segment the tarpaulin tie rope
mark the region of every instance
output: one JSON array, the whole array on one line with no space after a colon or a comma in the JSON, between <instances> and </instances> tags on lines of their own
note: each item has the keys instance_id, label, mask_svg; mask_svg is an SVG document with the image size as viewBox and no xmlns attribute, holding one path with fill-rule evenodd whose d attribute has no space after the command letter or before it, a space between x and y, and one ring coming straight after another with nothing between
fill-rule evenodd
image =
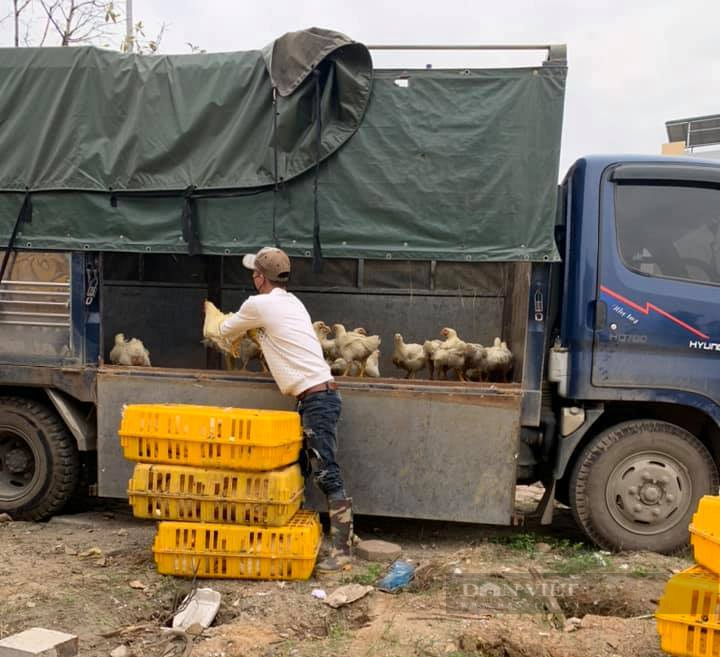
<instances>
[{"instance_id":1,"label":"tarpaulin tie rope","mask_svg":"<svg viewBox=\"0 0 720 657\"><path fill-rule=\"evenodd\" d=\"M316 161L314 185L314 213L313 236L313 272L318 273L322 272L323 266L321 242L320 241L320 227L318 190L320 170L321 154L322 123L321 116L320 91L320 74L318 70L314 68L313 73L315 84L316 145Z\"/></svg>"},{"instance_id":2,"label":"tarpaulin tie rope","mask_svg":"<svg viewBox=\"0 0 720 657\"><path fill-rule=\"evenodd\" d=\"M280 248L280 243L278 238L276 225L277 215L277 206L279 186L278 171L278 120L277 97L277 89L273 86L272 93L273 131L273 146L274 168L274 182L273 199L272 222L272 240L275 247Z\"/></svg>"},{"instance_id":3,"label":"tarpaulin tie rope","mask_svg":"<svg viewBox=\"0 0 720 657\"><path fill-rule=\"evenodd\" d=\"M0 267L0 284L4 278L11 253L15 243L21 223L32 223L32 203L30 193L28 190L24 197L23 203L16 219L10 238L6 247L2 263Z\"/></svg>"},{"instance_id":4,"label":"tarpaulin tie rope","mask_svg":"<svg viewBox=\"0 0 720 657\"><path fill-rule=\"evenodd\" d=\"M184 202L181 219L182 227L182 234L184 241L188 243L188 251L189 255L198 255L201 251L201 244L198 235L198 226L197 205L194 197L195 187L190 184L183 193Z\"/></svg>"}]
</instances>

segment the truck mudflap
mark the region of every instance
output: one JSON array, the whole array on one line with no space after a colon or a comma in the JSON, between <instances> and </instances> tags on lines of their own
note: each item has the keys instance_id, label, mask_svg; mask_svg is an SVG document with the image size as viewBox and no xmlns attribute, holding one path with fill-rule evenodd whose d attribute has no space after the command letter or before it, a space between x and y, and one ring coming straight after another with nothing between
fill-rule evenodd
<instances>
[{"instance_id":1,"label":"truck mudflap","mask_svg":"<svg viewBox=\"0 0 720 657\"><path fill-rule=\"evenodd\" d=\"M339 379L344 411L339 426L339 461L357 514L460 521L508 525L513 514L521 395L518 384L458 384L454 382ZM99 370L97 380L98 412L98 483L100 496L124 497L134 464L123 458L117 433L123 406L130 403L190 403L292 410L295 400L281 395L270 378L222 372L106 367ZM307 505L324 511L325 501L309 483L307 490Z\"/></svg>"}]
</instances>

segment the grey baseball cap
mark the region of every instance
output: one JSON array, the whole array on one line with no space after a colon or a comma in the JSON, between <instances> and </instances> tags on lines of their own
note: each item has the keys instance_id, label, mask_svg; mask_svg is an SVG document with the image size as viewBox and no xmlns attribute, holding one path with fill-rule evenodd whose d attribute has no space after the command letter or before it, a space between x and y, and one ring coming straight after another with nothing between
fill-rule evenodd
<instances>
[{"instance_id":1,"label":"grey baseball cap","mask_svg":"<svg viewBox=\"0 0 720 657\"><path fill-rule=\"evenodd\" d=\"M286 253L282 250L274 247L264 247L255 254L247 254L243 256L242 262L245 267L251 270L256 270L266 276L269 280L279 282L287 282L290 274L290 260Z\"/></svg>"}]
</instances>

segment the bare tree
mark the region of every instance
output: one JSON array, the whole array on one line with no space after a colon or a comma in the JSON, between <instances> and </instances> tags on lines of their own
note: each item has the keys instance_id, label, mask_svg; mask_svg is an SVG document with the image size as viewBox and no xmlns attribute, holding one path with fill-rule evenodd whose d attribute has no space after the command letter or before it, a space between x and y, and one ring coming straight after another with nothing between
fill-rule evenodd
<instances>
[{"instance_id":1,"label":"bare tree","mask_svg":"<svg viewBox=\"0 0 720 657\"><path fill-rule=\"evenodd\" d=\"M36 46L55 45L68 46L84 44L94 44L117 49L125 53L157 54L167 26L164 22L154 37L149 36L142 21L133 22L133 30L123 36L123 22L132 21L132 15L126 15L126 9L132 6L123 2L104 0L12 0L12 8L0 21L12 21L14 46ZM124 11L115 7L118 3Z\"/></svg>"},{"instance_id":2,"label":"bare tree","mask_svg":"<svg viewBox=\"0 0 720 657\"><path fill-rule=\"evenodd\" d=\"M60 38L60 46L67 46L80 43L88 43L112 36L111 25L117 22L118 14L114 9L113 3L102 0L40 0L41 5L47 17L47 24L49 28L55 31Z\"/></svg>"},{"instance_id":3,"label":"bare tree","mask_svg":"<svg viewBox=\"0 0 720 657\"><path fill-rule=\"evenodd\" d=\"M13 10L14 32L14 46L18 48L20 37L20 17L23 12L30 4L31 0L13 0Z\"/></svg>"}]
</instances>

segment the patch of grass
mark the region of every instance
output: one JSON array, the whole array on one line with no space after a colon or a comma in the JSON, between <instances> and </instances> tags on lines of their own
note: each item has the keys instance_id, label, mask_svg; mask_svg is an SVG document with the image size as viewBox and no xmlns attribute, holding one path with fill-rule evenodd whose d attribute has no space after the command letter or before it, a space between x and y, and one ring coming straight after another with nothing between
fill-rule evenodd
<instances>
[{"instance_id":1,"label":"patch of grass","mask_svg":"<svg viewBox=\"0 0 720 657\"><path fill-rule=\"evenodd\" d=\"M497 537L498 538L497 542L512 549L529 553L535 552L536 538L535 534L525 533L520 533Z\"/></svg>"},{"instance_id":2,"label":"patch of grass","mask_svg":"<svg viewBox=\"0 0 720 657\"><path fill-rule=\"evenodd\" d=\"M373 585L383 572L383 566L378 563L370 563L365 572L353 574L352 576L343 578L341 582L345 584L350 583L355 583L363 585Z\"/></svg>"},{"instance_id":3,"label":"patch of grass","mask_svg":"<svg viewBox=\"0 0 720 657\"><path fill-rule=\"evenodd\" d=\"M589 571L597 570L607 567L607 562L601 558L598 558L598 554L587 550L578 550L564 558L554 565L554 571L558 573L566 575L577 574Z\"/></svg>"},{"instance_id":4,"label":"patch of grass","mask_svg":"<svg viewBox=\"0 0 720 657\"><path fill-rule=\"evenodd\" d=\"M627 572L629 577L641 579L649 579L665 581L668 576L666 570L651 567L647 568L642 566L636 566Z\"/></svg>"},{"instance_id":5,"label":"patch of grass","mask_svg":"<svg viewBox=\"0 0 720 657\"><path fill-rule=\"evenodd\" d=\"M553 538L548 541L554 550L561 552L571 552L575 553L582 550L586 550L586 546L582 543L578 542L574 542L568 539L562 538L563 539Z\"/></svg>"},{"instance_id":6,"label":"patch of grass","mask_svg":"<svg viewBox=\"0 0 720 657\"><path fill-rule=\"evenodd\" d=\"M554 554L562 558L552 565L552 569L559 574L569 575L607 568L609 562L603 555L598 552L588 548L585 544L578 542L574 542L567 539L554 539L552 542Z\"/></svg>"}]
</instances>

